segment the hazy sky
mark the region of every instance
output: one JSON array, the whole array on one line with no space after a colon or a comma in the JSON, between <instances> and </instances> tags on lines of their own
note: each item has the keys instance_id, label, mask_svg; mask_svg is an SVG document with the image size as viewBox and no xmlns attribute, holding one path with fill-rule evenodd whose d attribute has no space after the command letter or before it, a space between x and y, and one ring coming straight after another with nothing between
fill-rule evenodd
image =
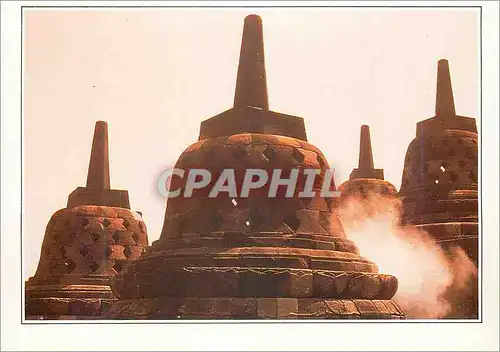
<instances>
[{"instance_id":1,"label":"hazy sky","mask_svg":"<svg viewBox=\"0 0 500 352\"><path fill-rule=\"evenodd\" d=\"M142 211L147 225L150 243L159 237L166 203L155 189L157 178L164 169L173 165L182 151L197 140L200 122L232 106L243 22L245 15L257 12L263 19L270 110L304 117L309 141L320 148L336 170L336 185L344 182L357 163L360 125L370 124L375 166L385 169L385 177L399 189L406 150L415 133L416 122L434 115L436 69L439 58L447 58L450 64L457 114L479 118L479 11L472 9L330 8L284 9L163 9L24 10L24 225L25 279L35 272L47 221L55 211L66 206L68 193L85 183L95 120L104 120L109 123L111 188L129 190L132 209Z\"/></svg>"}]
</instances>

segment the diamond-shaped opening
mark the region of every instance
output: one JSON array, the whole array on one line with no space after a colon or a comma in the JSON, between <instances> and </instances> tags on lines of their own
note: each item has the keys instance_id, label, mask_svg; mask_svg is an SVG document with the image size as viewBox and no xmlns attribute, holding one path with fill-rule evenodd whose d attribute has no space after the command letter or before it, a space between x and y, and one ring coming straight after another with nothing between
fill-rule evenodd
<instances>
[{"instance_id":1,"label":"diamond-shaped opening","mask_svg":"<svg viewBox=\"0 0 500 352\"><path fill-rule=\"evenodd\" d=\"M139 237L135 232L132 236L133 239L136 244L138 244L139 238Z\"/></svg>"},{"instance_id":2,"label":"diamond-shaped opening","mask_svg":"<svg viewBox=\"0 0 500 352\"><path fill-rule=\"evenodd\" d=\"M292 154L294 158L295 159L300 163L302 163L303 162L305 158L304 156L298 149L294 148L293 150L293 154Z\"/></svg>"},{"instance_id":3,"label":"diamond-shaped opening","mask_svg":"<svg viewBox=\"0 0 500 352\"><path fill-rule=\"evenodd\" d=\"M138 223L138 224L140 231L144 233L145 231L145 227L143 223L141 222Z\"/></svg>"},{"instance_id":4,"label":"diamond-shaped opening","mask_svg":"<svg viewBox=\"0 0 500 352\"><path fill-rule=\"evenodd\" d=\"M130 222L126 219L124 219L123 221L123 225L127 230L130 226Z\"/></svg>"},{"instance_id":5,"label":"diamond-shaped opening","mask_svg":"<svg viewBox=\"0 0 500 352\"><path fill-rule=\"evenodd\" d=\"M75 269L76 265L74 261L69 258L67 258L64 263L66 270L67 273L70 273Z\"/></svg>"},{"instance_id":6,"label":"diamond-shaped opening","mask_svg":"<svg viewBox=\"0 0 500 352\"><path fill-rule=\"evenodd\" d=\"M456 173L454 172L452 172L450 176L450 179L452 182L456 182L458 179L458 177Z\"/></svg>"},{"instance_id":7,"label":"diamond-shaped opening","mask_svg":"<svg viewBox=\"0 0 500 352\"><path fill-rule=\"evenodd\" d=\"M129 247L125 247L123 251L124 255L128 258L132 253L132 252Z\"/></svg>"},{"instance_id":8,"label":"diamond-shaped opening","mask_svg":"<svg viewBox=\"0 0 500 352\"><path fill-rule=\"evenodd\" d=\"M321 168L324 168L326 164L325 160L318 154L317 155L317 160Z\"/></svg>"},{"instance_id":9,"label":"diamond-shaped opening","mask_svg":"<svg viewBox=\"0 0 500 352\"><path fill-rule=\"evenodd\" d=\"M477 182L478 178L477 176L477 172L474 171L470 173L470 178L472 182Z\"/></svg>"},{"instance_id":10,"label":"diamond-shaped opening","mask_svg":"<svg viewBox=\"0 0 500 352\"><path fill-rule=\"evenodd\" d=\"M268 146L263 152L263 154L270 162L274 161L275 157L276 157L276 153L272 148Z\"/></svg>"},{"instance_id":11,"label":"diamond-shaped opening","mask_svg":"<svg viewBox=\"0 0 500 352\"><path fill-rule=\"evenodd\" d=\"M287 225L293 230L295 231L299 228L300 224L300 219L295 215L297 214L293 213L286 216L283 221Z\"/></svg>"},{"instance_id":12,"label":"diamond-shaped opening","mask_svg":"<svg viewBox=\"0 0 500 352\"><path fill-rule=\"evenodd\" d=\"M122 261L116 261L113 267L114 270L118 273L119 273L123 270L124 266L125 263Z\"/></svg>"},{"instance_id":13,"label":"diamond-shaped opening","mask_svg":"<svg viewBox=\"0 0 500 352\"><path fill-rule=\"evenodd\" d=\"M223 221L220 215L216 212L215 212L212 218L213 229L215 230L219 230L222 226L223 225Z\"/></svg>"},{"instance_id":14,"label":"diamond-shaped opening","mask_svg":"<svg viewBox=\"0 0 500 352\"><path fill-rule=\"evenodd\" d=\"M331 211L332 207L333 199L328 197L329 198L325 198L325 201L328 207L328 209L330 209Z\"/></svg>"},{"instance_id":15,"label":"diamond-shaped opening","mask_svg":"<svg viewBox=\"0 0 500 352\"><path fill-rule=\"evenodd\" d=\"M62 244L59 249L60 253L60 254L62 257L66 257L67 251L66 253L66 249Z\"/></svg>"},{"instance_id":16,"label":"diamond-shaped opening","mask_svg":"<svg viewBox=\"0 0 500 352\"><path fill-rule=\"evenodd\" d=\"M177 225L179 234L186 232L186 229L188 225L188 221L184 218L179 216Z\"/></svg>"},{"instance_id":17,"label":"diamond-shaped opening","mask_svg":"<svg viewBox=\"0 0 500 352\"><path fill-rule=\"evenodd\" d=\"M111 223L107 218L106 218L102 221L102 225L103 224L106 229Z\"/></svg>"},{"instance_id":18,"label":"diamond-shaped opening","mask_svg":"<svg viewBox=\"0 0 500 352\"><path fill-rule=\"evenodd\" d=\"M258 211L254 210L251 213L249 218L247 222L247 226L250 226L250 228L252 232L259 232L264 222L263 218Z\"/></svg>"},{"instance_id":19,"label":"diamond-shaped opening","mask_svg":"<svg viewBox=\"0 0 500 352\"><path fill-rule=\"evenodd\" d=\"M86 218L84 218L81 223L81 226L84 228L90 223L88 219Z\"/></svg>"},{"instance_id":20,"label":"diamond-shaped opening","mask_svg":"<svg viewBox=\"0 0 500 352\"><path fill-rule=\"evenodd\" d=\"M81 245L80 250L79 249L80 254L84 257L89 253L89 249L87 245Z\"/></svg>"},{"instance_id":21,"label":"diamond-shaped opening","mask_svg":"<svg viewBox=\"0 0 500 352\"><path fill-rule=\"evenodd\" d=\"M90 262L88 266L90 270L91 273L95 273L99 269L99 265L94 261L93 261L91 262Z\"/></svg>"},{"instance_id":22,"label":"diamond-shaped opening","mask_svg":"<svg viewBox=\"0 0 500 352\"><path fill-rule=\"evenodd\" d=\"M94 242L98 241L100 237L100 235L98 233L92 232L90 235L91 240Z\"/></svg>"},{"instance_id":23,"label":"diamond-shaped opening","mask_svg":"<svg viewBox=\"0 0 500 352\"><path fill-rule=\"evenodd\" d=\"M439 179L438 175L432 174L430 174L428 180L433 183L437 184L439 183Z\"/></svg>"},{"instance_id":24,"label":"diamond-shaped opening","mask_svg":"<svg viewBox=\"0 0 500 352\"><path fill-rule=\"evenodd\" d=\"M206 150L206 155L208 158L212 158L215 157L215 152L212 148L208 148L207 152Z\"/></svg>"},{"instance_id":25,"label":"diamond-shaped opening","mask_svg":"<svg viewBox=\"0 0 500 352\"><path fill-rule=\"evenodd\" d=\"M247 156L247 151L240 147L234 147L232 151L232 155L237 159L239 160L242 159Z\"/></svg>"},{"instance_id":26,"label":"diamond-shaped opening","mask_svg":"<svg viewBox=\"0 0 500 352\"><path fill-rule=\"evenodd\" d=\"M115 244L119 242L119 231L117 231L113 233L112 237L115 243Z\"/></svg>"},{"instance_id":27,"label":"diamond-shaped opening","mask_svg":"<svg viewBox=\"0 0 500 352\"><path fill-rule=\"evenodd\" d=\"M366 188L362 185L359 186L359 191L361 195L365 195L367 192Z\"/></svg>"},{"instance_id":28,"label":"diamond-shaped opening","mask_svg":"<svg viewBox=\"0 0 500 352\"><path fill-rule=\"evenodd\" d=\"M237 206L238 204L239 203L235 200L237 199L232 199L231 201L234 206Z\"/></svg>"}]
</instances>

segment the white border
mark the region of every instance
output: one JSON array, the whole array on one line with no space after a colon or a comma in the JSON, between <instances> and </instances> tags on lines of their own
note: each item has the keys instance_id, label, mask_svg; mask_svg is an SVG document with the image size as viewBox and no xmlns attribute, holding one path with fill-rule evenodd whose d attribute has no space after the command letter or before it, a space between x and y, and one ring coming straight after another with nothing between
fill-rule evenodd
<instances>
[{"instance_id":1,"label":"white border","mask_svg":"<svg viewBox=\"0 0 500 352\"><path fill-rule=\"evenodd\" d=\"M498 350L499 272L498 179L498 133L499 129L498 88L498 18L499 7L497 2L481 1L458 1L424 2L420 1L350 2L252 2L246 1L232 2L222 1L216 2L102 1L98 2L70 1L1 2L2 75L1 80L1 138L2 147L1 190L1 256L2 271L1 282L1 350L171 350L214 349L221 350L262 349L313 350ZM21 208L19 203L21 182L20 145L21 136L20 111L21 34L20 30L21 6L48 6L54 6L204 6L278 6L375 6L482 6L482 50L482 141L483 153L481 163L482 167L483 267L482 279L485 289L483 293L483 323L395 323L389 324L377 323L261 324L193 324L171 325L147 324L107 325L102 323L90 325L21 325L20 309L22 300L20 289L22 282L19 233Z\"/></svg>"}]
</instances>

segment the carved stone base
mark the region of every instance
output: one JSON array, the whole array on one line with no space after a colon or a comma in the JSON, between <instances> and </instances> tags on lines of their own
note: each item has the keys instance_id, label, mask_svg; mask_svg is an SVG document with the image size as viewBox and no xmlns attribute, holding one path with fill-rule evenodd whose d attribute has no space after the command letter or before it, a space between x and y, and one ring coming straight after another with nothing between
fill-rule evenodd
<instances>
[{"instance_id":1,"label":"carved stone base","mask_svg":"<svg viewBox=\"0 0 500 352\"><path fill-rule=\"evenodd\" d=\"M60 298L49 297L45 298L26 298L25 304L26 308L26 320L39 320L84 319L100 319L102 314L106 313L115 299L87 298Z\"/></svg>"},{"instance_id":2,"label":"carved stone base","mask_svg":"<svg viewBox=\"0 0 500 352\"><path fill-rule=\"evenodd\" d=\"M50 284L42 280L37 281L33 278L26 283L25 297L26 319L48 320L59 319L98 319L100 315L108 310L112 302L116 300L109 285L109 278L101 277L91 278L73 278L69 276L61 279L68 282ZM83 279L87 279L88 284L73 284L69 283L71 280L84 281Z\"/></svg>"},{"instance_id":3,"label":"carved stone base","mask_svg":"<svg viewBox=\"0 0 500 352\"><path fill-rule=\"evenodd\" d=\"M106 315L107 319L243 319L406 319L403 311L395 302L388 300L335 299L297 298L207 298L190 297L180 298L158 297L160 298L150 298L123 300L114 302Z\"/></svg>"}]
</instances>

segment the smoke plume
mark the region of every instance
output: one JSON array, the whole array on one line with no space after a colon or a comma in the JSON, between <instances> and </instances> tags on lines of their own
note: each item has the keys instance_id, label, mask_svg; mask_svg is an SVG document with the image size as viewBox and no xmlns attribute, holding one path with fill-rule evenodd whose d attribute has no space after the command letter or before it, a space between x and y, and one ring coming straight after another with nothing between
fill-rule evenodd
<instances>
[{"instance_id":1,"label":"smoke plume","mask_svg":"<svg viewBox=\"0 0 500 352\"><path fill-rule=\"evenodd\" d=\"M394 275L398 278L399 286L395 299L407 313L408 318L422 318L433 319L448 316L457 310L457 303L465 297L470 290L470 285L476 278L477 270L463 250L457 247L453 249L451 253L447 255L428 233L415 229L398 227L401 207L397 199L384 197L377 194L373 194L365 198L352 197L343 201L340 209L340 215L348 238L354 241L360 250L360 254L376 263L381 273Z\"/></svg>"}]
</instances>

